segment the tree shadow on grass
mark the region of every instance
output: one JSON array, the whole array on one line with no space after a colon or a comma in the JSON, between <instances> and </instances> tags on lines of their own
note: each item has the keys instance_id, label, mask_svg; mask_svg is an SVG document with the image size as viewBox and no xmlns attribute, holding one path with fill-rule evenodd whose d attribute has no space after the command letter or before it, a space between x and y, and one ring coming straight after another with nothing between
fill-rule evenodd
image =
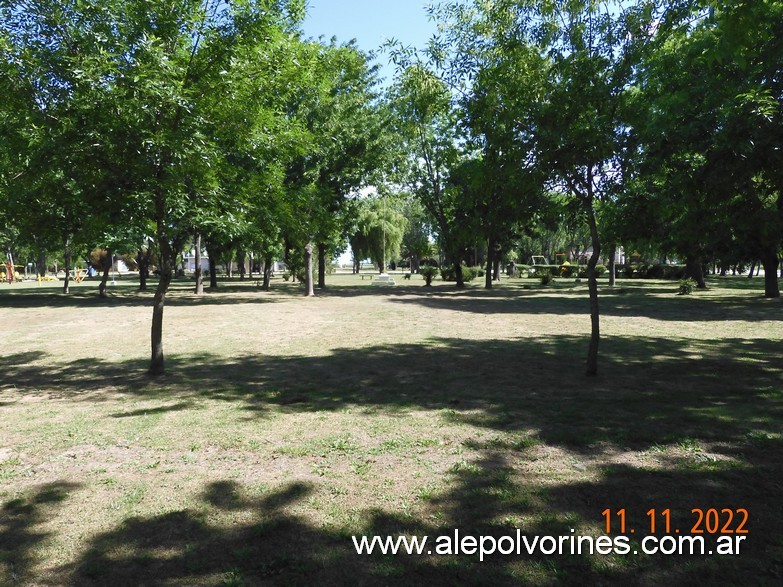
<instances>
[{"instance_id":1,"label":"tree shadow on grass","mask_svg":"<svg viewBox=\"0 0 783 587\"><path fill-rule=\"evenodd\" d=\"M646 285L638 287L619 286L614 289L602 289L599 295L601 315L605 317L620 317L629 319L648 318L655 320L691 322L700 321L783 321L780 302L765 300L762 295L745 298L730 296L705 298L695 294L691 296L676 296L676 284L670 289L663 288L659 289ZM589 321L589 306L587 288L564 287L525 289L516 285L490 290L471 289L460 291L435 290L427 295L422 294L411 296L395 295L390 298L392 302L404 305L418 305L432 309L484 314L544 315L584 317L585 321Z\"/></svg>"},{"instance_id":2,"label":"tree shadow on grass","mask_svg":"<svg viewBox=\"0 0 783 587\"><path fill-rule=\"evenodd\" d=\"M780 490L781 460L768 461L754 475L754 487L738 495L736 482L744 483L749 470L714 470L706 468L650 470L623 464L598 471L587 481L560 481L547 485L513 464L524 459L524 450L480 450L448 471L442 490L426 498L415 512L360 507L359 519L348 526L316 524L301 506L320 489L314 484L294 481L259 496L250 496L246 487L228 479L206 484L194 507L153 515L133 517L89 539L74 562L54 571L57 583L80 585L349 585L618 585L731 585L745 583L751 577L756 585L776 585L783 567L779 529L781 510L768 502L772 491ZM749 534L737 556L686 555L682 556L643 555L640 541L650 534L648 509L671 509L672 526L689 535L696 520L691 508L747 508L751 515ZM640 554L597 554L587 542L576 542L578 535L599 536L605 532L604 510L626 509L628 545ZM351 537L428 536L423 554L357 554ZM30 520L21 525L6 525L5 537L21 536L24 550L44 537L29 533ZM18 581L34 579L24 572L32 562L18 555L18 540L10 549L23 564L16 568ZM475 546L513 548L512 554L488 553L481 562ZM38 503L48 491L61 500L66 484L54 484L29 501ZM706 549L712 549L717 536L705 535ZM760 452L748 456L751 465L761 456ZM7 505L5 510L38 506ZM663 537L661 516L656 536Z\"/></svg>"},{"instance_id":3,"label":"tree shadow on grass","mask_svg":"<svg viewBox=\"0 0 783 587\"><path fill-rule=\"evenodd\" d=\"M152 307L154 292L154 287L145 292L139 292L127 287L109 288L108 298L100 298L95 290L83 288L74 289L71 294L63 294L50 288L41 290L27 289L0 291L0 306L11 308L71 308L88 309L122 307ZM177 283L170 289L166 299L166 306L171 307L185 306L189 307L242 304L266 304L280 301L285 291L266 292L252 285L230 286L212 291L208 290L202 295L196 295L192 293L193 286L189 284Z\"/></svg>"},{"instance_id":4,"label":"tree shadow on grass","mask_svg":"<svg viewBox=\"0 0 783 587\"><path fill-rule=\"evenodd\" d=\"M370 411L438 410L446 421L468 423L494 432L532 432L532 443L466 442L464 458L449 470L441 489L424 498L420 513L358 507L361 520L351 527L321 526L309 517L305 501L320 489L317 484L295 481L257 497L247 497L246 488L229 479L206 484L196 507L134 518L91 538L74 563L58 571L56 583L86 585L186 584L191 585L371 585L404 584L571 585L737 584L751 576L757 584L777 584L782 569L780 529L783 513L774 497L781 494L783 474L781 367L777 341L755 340L694 341L651 338L611 338L606 341L602 377L586 380L579 365L565 360L583 347L581 338L560 336L518 341L433 340L429 345L403 345L337 350L327 357L240 357L233 361L208 356L173 360L163 381L115 379L113 391L168 403L159 409L189 409L205 399L239 403L253 419L271 411L326 412L357 406ZM674 556L559 554L492 555L482 564L475 556L356 555L350 535L404 535L453 536L455 528L464 536L514 536L517 527L529 538L601 532L606 510L626 509L634 549L649 531L647 511L669 509L681 533L690 535L693 508L747 509L751 515L749 538L739 556ZM2 547L6 575L17 581L32 581L33 552L49 535L34 528L53 516L51 509L77 486L60 483L3 506ZM688 448L658 470L600 457L609 447L654 451L673 442ZM575 466L588 466L589 477L569 475L570 462L562 463L562 475L537 478L533 448L563 446ZM46 367L42 375L62 393L79 395L85 382L72 376L74 365ZM154 407L123 416L144 418ZM698 447L707 441L717 443L707 452ZM16 393L36 393L35 384ZM728 458L711 461L711 453Z\"/></svg>"},{"instance_id":5,"label":"tree shadow on grass","mask_svg":"<svg viewBox=\"0 0 783 587\"><path fill-rule=\"evenodd\" d=\"M36 547L48 539L51 533L42 531L39 527L50 519L57 505L67 499L70 495L82 486L66 482L54 482L36 488L31 496L11 499L0 506L0 583L11 585L16 584L28 579L36 562L32 552Z\"/></svg>"},{"instance_id":6,"label":"tree shadow on grass","mask_svg":"<svg viewBox=\"0 0 783 587\"><path fill-rule=\"evenodd\" d=\"M337 411L353 405L369 411L440 410L445 420L501 431L527 430L544 442L589 453L600 442L610 442L640 450L685 439L744 441L752 434L778 432L783 415L783 361L779 354L779 341L762 339L705 341L648 337L607 337L602 345L601 376L585 378L581 361L572 360L583 352L583 339L571 336L549 336L532 339L476 341L436 338L425 344L385 345L355 349L337 349L324 356L244 356L231 359L215 356L169 357L166 376L154 380L141 373L134 362L116 363L102 370L102 375L82 376L93 367L87 359L62 364L48 363L31 370L15 364L5 371L16 383L5 396L52 396L92 402L115 399L115 393L130 394L162 403L113 417L143 417L148 413L198 408L201 399L238 403L250 418L262 418L270 412Z\"/></svg>"}]
</instances>

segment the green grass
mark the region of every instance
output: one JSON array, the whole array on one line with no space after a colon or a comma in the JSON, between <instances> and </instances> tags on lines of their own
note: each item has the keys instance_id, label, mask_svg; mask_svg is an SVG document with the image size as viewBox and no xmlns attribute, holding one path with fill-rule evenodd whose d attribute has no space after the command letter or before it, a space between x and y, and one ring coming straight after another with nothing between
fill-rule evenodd
<instances>
[{"instance_id":1,"label":"green grass","mask_svg":"<svg viewBox=\"0 0 783 587\"><path fill-rule=\"evenodd\" d=\"M107 301L96 298L95 284L78 284L70 297L53 288L24 285L0 289L4 378L0 393L0 584L325 585L360 584L690 584L778 583L783 570L782 511L778 504L783 474L782 302L763 299L760 280L713 278L709 290L677 297L677 282L621 280L614 290L602 285L602 334L600 376L589 379L582 374L589 326L586 284L561 279L546 288L515 278L488 292L477 282L461 292L437 280L430 289L415 279L393 288L376 288L354 276L337 275L316 299L304 299L298 285L276 280L272 293L235 280L197 299L186 282L175 284L165 312L166 376L154 382L145 375L152 294L135 292L133 281L120 281ZM750 532L741 555L732 557L598 556L491 556L483 564L474 556L357 556L350 535L422 535L463 534L502 536L519 528L527 535L602 534L604 509L625 509L636 528L635 544L644 536L645 511L670 508L678 524L690 528L691 508L747 508Z\"/></svg>"}]
</instances>

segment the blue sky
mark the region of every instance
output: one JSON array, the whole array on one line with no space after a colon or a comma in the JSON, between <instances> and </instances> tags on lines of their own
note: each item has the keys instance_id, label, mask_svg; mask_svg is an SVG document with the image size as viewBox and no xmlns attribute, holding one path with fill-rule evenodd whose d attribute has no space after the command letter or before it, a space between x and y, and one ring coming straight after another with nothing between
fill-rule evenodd
<instances>
[{"instance_id":1,"label":"blue sky","mask_svg":"<svg viewBox=\"0 0 783 587\"><path fill-rule=\"evenodd\" d=\"M430 21L424 7L432 0L309 0L308 15L304 25L305 36L317 38L322 34L327 41L334 35L340 43L356 39L358 46L365 51L375 50L388 39L394 38L406 45L412 45L422 49L435 31L435 25ZM387 66L388 56L379 54L378 63L383 66L382 77L391 78L394 68Z\"/></svg>"}]
</instances>

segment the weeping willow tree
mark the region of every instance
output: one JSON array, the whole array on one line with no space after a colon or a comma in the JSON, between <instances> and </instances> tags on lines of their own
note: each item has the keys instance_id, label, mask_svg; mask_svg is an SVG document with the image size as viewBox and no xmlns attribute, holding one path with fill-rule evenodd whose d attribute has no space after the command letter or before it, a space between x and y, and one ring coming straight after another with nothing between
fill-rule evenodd
<instances>
[{"instance_id":1,"label":"weeping willow tree","mask_svg":"<svg viewBox=\"0 0 783 587\"><path fill-rule=\"evenodd\" d=\"M352 242L362 243L364 250L354 252L356 256L369 257L378 267L380 272L383 272L389 260L399 258L401 245L407 228L408 221L394 201L384 197L374 197L360 201L358 214L356 234Z\"/></svg>"}]
</instances>

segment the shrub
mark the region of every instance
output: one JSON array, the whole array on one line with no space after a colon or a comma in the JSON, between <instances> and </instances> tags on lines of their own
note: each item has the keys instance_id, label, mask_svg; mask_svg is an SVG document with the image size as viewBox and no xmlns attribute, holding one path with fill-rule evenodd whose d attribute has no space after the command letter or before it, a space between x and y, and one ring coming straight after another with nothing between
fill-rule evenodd
<instances>
[{"instance_id":1,"label":"shrub","mask_svg":"<svg viewBox=\"0 0 783 587\"><path fill-rule=\"evenodd\" d=\"M440 272L443 281L456 282L456 276L453 266L442 267ZM476 278L477 272L474 268L470 268L464 265L461 266L463 283L467 283Z\"/></svg>"},{"instance_id":2,"label":"shrub","mask_svg":"<svg viewBox=\"0 0 783 587\"><path fill-rule=\"evenodd\" d=\"M522 264L516 266L517 272L517 276L521 277L525 277L530 275L532 269L530 265L526 265Z\"/></svg>"},{"instance_id":3,"label":"shrub","mask_svg":"<svg viewBox=\"0 0 783 587\"><path fill-rule=\"evenodd\" d=\"M605 274L608 270L606 266L601 264L597 264L595 268L596 276L600 277Z\"/></svg>"},{"instance_id":4,"label":"shrub","mask_svg":"<svg viewBox=\"0 0 783 587\"><path fill-rule=\"evenodd\" d=\"M544 272L540 277L540 282L542 286L547 286L551 283L553 278L549 272Z\"/></svg>"},{"instance_id":5,"label":"shrub","mask_svg":"<svg viewBox=\"0 0 783 587\"><path fill-rule=\"evenodd\" d=\"M282 275L282 276L285 281L289 281L291 274L287 272L284 272Z\"/></svg>"},{"instance_id":6,"label":"shrub","mask_svg":"<svg viewBox=\"0 0 783 587\"><path fill-rule=\"evenodd\" d=\"M440 271L437 267L429 266L424 266L420 268L420 273L425 281L425 286L431 286L431 283L434 278L437 277Z\"/></svg>"},{"instance_id":7,"label":"shrub","mask_svg":"<svg viewBox=\"0 0 783 587\"><path fill-rule=\"evenodd\" d=\"M570 265L570 262L566 261L561 264L560 268L559 273L561 277L573 277L576 272L578 271L578 267Z\"/></svg>"},{"instance_id":8,"label":"shrub","mask_svg":"<svg viewBox=\"0 0 783 587\"><path fill-rule=\"evenodd\" d=\"M693 290L697 285L696 281L692 278L686 278L679 281L679 288L678 295L687 295L691 294Z\"/></svg>"}]
</instances>

